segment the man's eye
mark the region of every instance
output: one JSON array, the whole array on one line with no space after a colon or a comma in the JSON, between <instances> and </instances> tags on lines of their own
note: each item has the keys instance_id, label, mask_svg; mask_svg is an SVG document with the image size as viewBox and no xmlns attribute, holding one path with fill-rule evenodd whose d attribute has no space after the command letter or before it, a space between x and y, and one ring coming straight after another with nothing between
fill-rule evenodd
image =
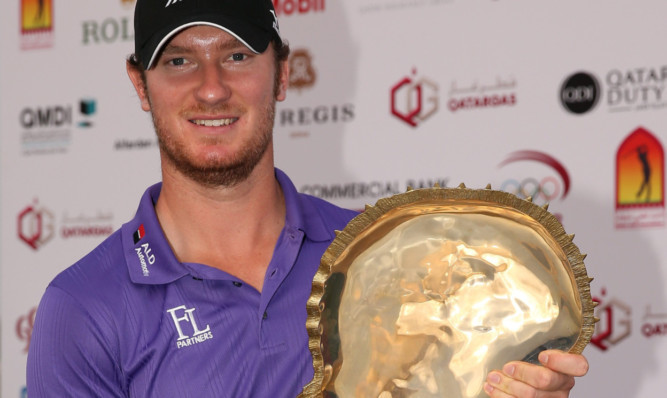
<instances>
[{"instance_id":1,"label":"man's eye","mask_svg":"<svg viewBox=\"0 0 667 398\"><path fill-rule=\"evenodd\" d=\"M184 58L174 58L169 61L170 64L174 66L180 66L185 65L186 61Z\"/></svg>"},{"instance_id":2,"label":"man's eye","mask_svg":"<svg viewBox=\"0 0 667 398\"><path fill-rule=\"evenodd\" d=\"M237 62L245 60L247 58L245 54L241 53L235 53L231 55L231 60Z\"/></svg>"}]
</instances>

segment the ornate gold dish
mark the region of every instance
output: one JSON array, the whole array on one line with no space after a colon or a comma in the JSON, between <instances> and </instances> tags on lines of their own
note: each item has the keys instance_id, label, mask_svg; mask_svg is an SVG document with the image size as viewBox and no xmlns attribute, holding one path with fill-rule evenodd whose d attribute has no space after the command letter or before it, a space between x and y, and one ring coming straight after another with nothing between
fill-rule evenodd
<instances>
[{"instance_id":1,"label":"ornate gold dish","mask_svg":"<svg viewBox=\"0 0 667 398\"><path fill-rule=\"evenodd\" d=\"M307 325L315 372L314 378L303 390L301 397L428 397L473 398L486 396L481 389L488 373L513 359L536 363L539 351L552 348L580 353L590 340L594 328L593 303L590 294L590 281L583 263L584 257L556 218L544 208L505 192L488 189L469 189L462 185L458 188L434 188L413 190L381 200L356 217L339 233L322 258L307 306L308 318Z\"/></svg>"}]
</instances>

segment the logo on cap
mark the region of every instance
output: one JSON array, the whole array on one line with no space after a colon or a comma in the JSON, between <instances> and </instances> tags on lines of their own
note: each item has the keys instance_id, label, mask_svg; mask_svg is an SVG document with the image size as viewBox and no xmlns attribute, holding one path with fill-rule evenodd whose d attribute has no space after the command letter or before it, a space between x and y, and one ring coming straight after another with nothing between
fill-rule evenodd
<instances>
[{"instance_id":1,"label":"logo on cap","mask_svg":"<svg viewBox=\"0 0 667 398\"><path fill-rule=\"evenodd\" d=\"M277 16L274 10L270 10L270 12L272 15L274 20L273 25L273 27L277 34L280 36L280 32L279 27Z\"/></svg>"}]
</instances>

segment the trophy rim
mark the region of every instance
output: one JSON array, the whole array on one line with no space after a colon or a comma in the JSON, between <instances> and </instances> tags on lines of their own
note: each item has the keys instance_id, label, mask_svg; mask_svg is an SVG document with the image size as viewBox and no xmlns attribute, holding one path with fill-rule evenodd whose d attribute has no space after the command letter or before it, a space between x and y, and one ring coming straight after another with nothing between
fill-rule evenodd
<instances>
[{"instance_id":1,"label":"trophy rim","mask_svg":"<svg viewBox=\"0 0 667 398\"><path fill-rule=\"evenodd\" d=\"M303 389L299 397L307 398L322 397L324 388L328 385L332 376L331 369L326 369L322 352L321 339L323 331L321 326L322 300L325 290L325 285L338 259L360 234L386 214L400 208L423 205L430 202L445 205L456 203L470 202L480 206L486 205L490 207L505 207L529 217L543 227L563 252L573 278L581 305L582 315L581 330L577 339L568 352L580 354L591 340L595 327L594 309L596 305L591 296L590 283L593 279L588 276L584 262L586 255L581 253L574 241L574 234L568 235L560 221L548 210L548 204L540 206L532 202L532 198L522 199L510 193L491 189L490 185L483 189L471 189L462 184L455 188L444 188L437 186L414 190L410 188L406 192L378 200L374 206L367 204L365 210L350 221L342 231L336 231L336 236L321 258L320 265L313 279L311 294L307 302L307 319L306 324L309 340L309 349L313 357L314 377Z\"/></svg>"}]
</instances>

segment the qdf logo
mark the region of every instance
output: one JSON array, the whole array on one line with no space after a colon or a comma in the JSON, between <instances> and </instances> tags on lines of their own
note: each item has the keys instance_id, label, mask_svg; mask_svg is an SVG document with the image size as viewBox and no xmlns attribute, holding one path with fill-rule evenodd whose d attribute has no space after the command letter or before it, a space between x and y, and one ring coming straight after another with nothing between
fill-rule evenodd
<instances>
[{"instance_id":1,"label":"qdf logo","mask_svg":"<svg viewBox=\"0 0 667 398\"><path fill-rule=\"evenodd\" d=\"M600 88L597 80L593 75L583 72L577 72L566 79L561 88L560 95L561 102L565 109L572 113L579 114L585 113L595 107L601 95Z\"/></svg>"}]
</instances>

